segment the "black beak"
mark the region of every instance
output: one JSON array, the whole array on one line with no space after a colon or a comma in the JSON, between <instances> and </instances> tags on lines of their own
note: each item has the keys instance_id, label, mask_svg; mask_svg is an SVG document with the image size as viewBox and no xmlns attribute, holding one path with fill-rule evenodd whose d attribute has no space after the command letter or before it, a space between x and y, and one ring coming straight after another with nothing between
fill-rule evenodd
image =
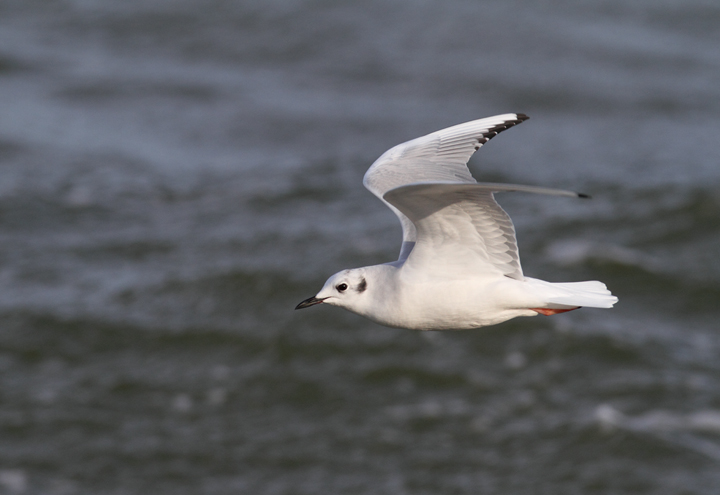
<instances>
[{"instance_id":1,"label":"black beak","mask_svg":"<svg viewBox=\"0 0 720 495\"><path fill-rule=\"evenodd\" d=\"M314 296L305 300L298 304L295 308L296 310L305 308L322 303L326 298L319 299Z\"/></svg>"}]
</instances>

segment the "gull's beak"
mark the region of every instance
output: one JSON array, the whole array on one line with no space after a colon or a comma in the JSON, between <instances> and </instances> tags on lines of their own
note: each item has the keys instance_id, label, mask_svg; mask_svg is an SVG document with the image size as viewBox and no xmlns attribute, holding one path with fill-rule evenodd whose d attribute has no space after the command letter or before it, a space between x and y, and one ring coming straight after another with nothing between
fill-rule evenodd
<instances>
[{"instance_id":1,"label":"gull's beak","mask_svg":"<svg viewBox=\"0 0 720 495\"><path fill-rule=\"evenodd\" d=\"M296 310L305 308L322 303L326 298L318 298L314 296L313 296L301 302L296 306Z\"/></svg>"}]
</instances>

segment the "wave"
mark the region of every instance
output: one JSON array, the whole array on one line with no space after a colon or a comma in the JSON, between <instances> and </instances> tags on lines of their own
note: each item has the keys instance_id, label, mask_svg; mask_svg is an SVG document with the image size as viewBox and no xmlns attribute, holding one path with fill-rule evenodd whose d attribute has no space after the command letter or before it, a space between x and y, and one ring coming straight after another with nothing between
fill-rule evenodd
<instances>
[{"instance_id":1,"label":"wave","mask_svg":"<svg viewBox=\"0 0 720 495\"><path fill-rule=\"evenodd\" d=\"M595 414L595 419L603 431L610 432L618 429L643 434L653 435L663 439L670 443L696 452L716 461L720 461L720 410L705 410L682 413L661 410L657 410L633 416L626 415L606 403L597 407Z\"/></svg>"}]
</instances>

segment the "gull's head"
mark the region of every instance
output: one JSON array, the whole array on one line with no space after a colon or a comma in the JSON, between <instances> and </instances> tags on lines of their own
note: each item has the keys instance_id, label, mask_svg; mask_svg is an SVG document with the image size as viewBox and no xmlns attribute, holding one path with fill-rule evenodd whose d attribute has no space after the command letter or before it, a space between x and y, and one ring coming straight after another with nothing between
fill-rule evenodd
<instances>
[{"instance_id":1,"label":"gull's head","mask_svg":"<svg viewBox=\"0 0 720 495\"><path fill-rule=\"evenodd\" d=\"M305 300L298 304L295 309L303 309L318 304L323 303L341 307L351 310L361 304L368 286L367 277L364 268L344 270L335 274L328 279L321 290L316 295Z\"/></svg>"}]
</instances>

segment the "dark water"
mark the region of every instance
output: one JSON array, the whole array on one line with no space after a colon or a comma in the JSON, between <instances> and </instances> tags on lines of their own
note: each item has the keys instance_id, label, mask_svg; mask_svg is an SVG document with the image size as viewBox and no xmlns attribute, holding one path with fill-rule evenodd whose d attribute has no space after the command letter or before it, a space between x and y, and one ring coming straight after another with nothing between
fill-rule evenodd
<instances>
[{"instance_id":1,"label":"dark water","mask_svg":"<svg viewBox=\"0 0 720 495\"><path fill-rule=\"evenodd\" d=\"M717 494L720 486L720 119L720 3L700 0L567 2L394 1L74 1L4 0L0 8L0 494ZM394 216L360 185L363 173L375 158L396 143L457 123L504 112L526 112L531 120L493 140L472 162L479 180L516 182L587 191L592 202L508 194L500 199L515 219L526 274L555 281L601 279L621 298L615 309L522 319L475 332L421 333L383 328L332 307L293 312L294 304L316 292L327 276L342 268L389 261L397 255L401 231Z\"/></svg>"}]
</instances>

